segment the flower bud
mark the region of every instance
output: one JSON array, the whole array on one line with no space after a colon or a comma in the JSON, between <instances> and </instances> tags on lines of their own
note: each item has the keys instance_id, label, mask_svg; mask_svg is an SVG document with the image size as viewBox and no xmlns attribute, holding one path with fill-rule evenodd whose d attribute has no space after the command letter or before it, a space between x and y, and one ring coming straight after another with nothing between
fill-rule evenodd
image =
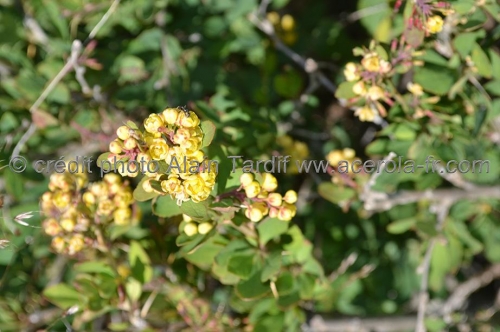
<instances>
[{"instance_id":1,"label":"flower bud","mask_svg":"<svg viewBox=\"0 0 500 332\"><path fill-rule=\"evenodd\" d=\"M136 140L133 138L129 138L124 141L124 149L127 150L131 150L135 148L136 148L137 144Z\"/></svg>"},{"instance_id":2,"label":"flower bud","mask_svg":"<svg viewBox=\"0 0 500 332\"><path fill-rule=\"evenodd\" d=\"M179 114L179 110L175 108L168 108L164 110L162 114L165 122L166 124L171 125L175 124L177 121L178 116Z\"/></svg>"},{"instance_id":3,"label":"flower bud","mask_svg":"<svg viewBox=\"0 0 500 332\"><path fill-rule=\"evenodd\" d=\"M121 126L117 129L116 133L119 139L123 140L123 141L129 138L130 136L130 129L126 126Z\"/></svg>"},{"instance_id":4,"label":"flower bud","mask_svg":"<svg viewBox=\"0 0 500 332\"><path fill-rule=\"evenodd\" d=\"M272 206L277 207L281 206L282 202L282 198L281 194L277 193L272 193L268 195L267 202Z\"/></svg>"},{"instance_id":5,"label":"flower bud","mask_svg":"<svg viewBox=\"0 0 500 332\"><path fill-rule=\"evenodd\" d=\"M272 174L268 173L263 173L262 176L262 189L266 190L264 191L272 192L276 189L278 185L277 180Z\"/></svg>"},{"instance_id":6,"label":"flower bud","mask_svg":"<svg viewBox=\"0 0 500 332\"><path fill-rule=\"evenodd\" d=\"M208 233L213 227L214 226L210 223L208 222L204 222L198 225L198 233L203 235Z\"/></svg>"},{"instance_id":7,"label":"flower bud","mask_svg":"<svg viewBox=\"0 0 500 332\"><path fill-rule=\"evenodd\" d=\"M257 196L260 193L261 189L260 184L256 181L252 181L250 184L245 187L244 186L245 193L248 198L253 198Z\"/></svg>"},{"instance_id":8,"label":"flower bud","mask_svg":"<svg viewBox=\"0 0 500 332\"><path fill-rule=\"evenodd\" d=\"M249 184L253 182L254 178L253 174L249 173L243 173L240 177L240 182L243 187L245 187L249 185Z\"/></svg>"},{"instance_id":9,"label":"flower bud","mask_svg":"<svg viewBox=\"0 0 500 332\"><path fill-rule=\"evenodd\" d=\"M296 192L293 190L288 190L283 198L284 201L289 204L293 204L297 202L298 197Z\"/></svg>"},{"instance_id":10,"label":"flower bud","mask_svg":"<svg viewBox=\"0 0 500 332\"><path fill-rule=\"evenodd\" d=\"M195 223L191 222L189 223L187 223L184 227L184 233L188 236L190 237L196 235L198 232L198 228Z\"/></svg>"}]
</instances>

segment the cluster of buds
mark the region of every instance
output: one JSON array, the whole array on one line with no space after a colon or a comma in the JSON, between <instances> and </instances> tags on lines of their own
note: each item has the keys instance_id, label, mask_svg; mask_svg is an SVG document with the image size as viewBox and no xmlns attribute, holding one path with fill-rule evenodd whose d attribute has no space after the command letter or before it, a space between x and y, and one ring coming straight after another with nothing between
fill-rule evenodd
<instances>
[{"instance_id":1,"label":"cluster of buds","mask_svg":"<svg viewBox=\"0 0 500 332\"><path fill-rule=\"evenodd\" d=\"M146 175L149 179L143 182L143 189L147 192L156 192L161 195L170 195L180 205L185 201L199 202L207 199L215 184L217 165L207 160L204 154L201 150L203 135L198 116L194 112L181 108L167 108L160 114L151 114L144 122L144 132L130 123L117 129L117 139L111 142L108 160L118 166L116 168L122 175L135 176L140 172ZM125 161L128 169L126 170L113 160L117 159Z\"/></svg>"},{"instance_id":2,"label":"cluster of buds","mask_svg":"<svg viewBox=\"0 0 500 332\"><path fill-rule=\"evenodd\" d=\"M46 218L43 222L43 228L46 234L52 237L52 248L58 253L64 253L70 255L74 255L83 250L86 245L93 245L92 231L100 224L105 225L112 223L119 225L126 225L138 220L137 215L133 215L132 208L133 200L131 191L127 184L121 182L121 177L116 174L106 174L102 182L93 183L89 185L86 175L82 173L74 173L64 172L51 175L49 185L49 191L43 194L41 200L41 211Z\"/></svg>"},{"instance_id":3,"label":"cluster of buds","mask_svg":"<svg viewBox=\"0 0 500 332\"><path fill-rule=\"evenodd\" d=\"M212 230L213 226L213 225L210 221L197 222L187 215L183 214L183 221L180 225L181 231L185 233L188 236L193 236L197 234L202 234L202 235L206 234Z\"/></svg>"},{"instance_id":4,"label":"cluster of buds","mask_svg":"<svg viewBox=\"0 0 500 332\"><path fill-rule=\"evenodd\" d=\"M277 218L285 221L289 221L296 215L296 208L295 204L297 200L297 193L292 190L287 191L283 197L280 193L273 192L278 188L277 180L271 173L262 173L262 179L260 182L256 180L253 174L249 173L245 173L240 176L240 190L244 190L247 200L242 204L246 207L245 216L254 222L258 222L268 215L272 218Z\"/></svg>"},{"instance_id":5,"label":"cluster of buds","mask_svg":"<svg viewBox=\"0 0 500 332\"><path fill-rule=\"evenodd\" d=\"M301 161L309 157L309 151L308 146L304 142L298 141L293 140L290 136L286 135L281 136L277 137L277 144L282 147L284 151L283 154L291 156L291 163L288 169L287 168L287 173L294 174L298 174L299 172L296 161Z\"/></svg>"},{"instance_id":6,"label":"cluster of buds","mask_svg":"<svg viewBox=\"0 0 500 332\"><path fill-rule=\"evenodd\" d=\"M295 20L291 15L287 14L281 16L276 12L272 11L267 14L267 19L273 26L278 36L285 44L292 45L296 42L297 38L297 33L295 27L296 27Z\"/></svg>"}]
</instances>

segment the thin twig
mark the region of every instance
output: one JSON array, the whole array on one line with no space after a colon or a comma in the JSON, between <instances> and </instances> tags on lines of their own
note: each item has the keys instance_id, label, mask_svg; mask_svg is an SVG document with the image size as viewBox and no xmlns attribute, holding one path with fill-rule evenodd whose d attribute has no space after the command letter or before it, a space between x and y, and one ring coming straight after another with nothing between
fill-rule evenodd
<instances>
[{"instance_id":1,"label":"thin twig","mask_svg":"<svg viewBox=\"0 0 500 332\"><path fill-rule=\"evenodd\" d=\"M52 80L28 111L32 113L40 107L40 106L61 80L73 69L78 68L78 58L82 49L82 43L78 40L74 40L72 44L71 53L70 57L64 66ZM20 151L27 142L36 131L37 129L35 124L31 123L28 128L14 148L11 158L19 157ZM119 4L120 0L115 0L108 10L90 33L87 40L92 40L106 22ZM80 84L81 78L76 77ZM82 87L85 94L85 86Z\"/></svg>"},{"instance_id":2,"label":"thin twig","mask_svg":"<svg viewBox=\"0 0 500 332\"><path fill-rule=\"evenodd\" d=\"M88 39L94 39L94 38L98 32L104 25L116 9L120 2L120 0L114 0L107 12L106 12L98 23L90 33L88 37Z\"/></svg>"}]
</instances>

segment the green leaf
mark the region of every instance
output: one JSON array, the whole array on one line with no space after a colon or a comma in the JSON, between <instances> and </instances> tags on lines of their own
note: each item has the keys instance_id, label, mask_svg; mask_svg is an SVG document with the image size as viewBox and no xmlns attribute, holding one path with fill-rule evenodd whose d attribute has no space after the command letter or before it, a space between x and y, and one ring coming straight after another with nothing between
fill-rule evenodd
<instances>
[{"instance_id":1,"label":"green leaf","mask_svg":"<svg viewBox=\"0 0 500 332\"><path fill-rule=\"evenodd\" d=\"M201 221L205 221L210 219L209 210L209 200L206 200L198 203L194 203L194 202L190 200L190 201L183 202L180 208L180 209L184 215L185 214L189 216L195 220Z\"/></svg>"},{"instance_id":2,"label":"green leaf","mask_svg":"<svg viewBox=\"0 0 500 332\"><path fill-rule=\"evenodd\" d=\"M176 201L172 199L169 195L164 195L166 196L161 196L156 199L153 204L153 213L158 216L165 218L172 217L183 213L180 208L177 204Z\"/></svg>"},{"instance_id":3,"label":"green leaf","mask_svg":"<svg viewBox=\"0 0 500 332\"><path fill-rule=\"evenodd\" d=\"M289 222L280 220L276 218L268 218L258 223L257 229L259 234L261 245L265 245L272 239L286 232L289 226Z\"/></svg>"},{"instance_id":4,"label":"green leaf","mask_svg":"<svg viewBox=\"0 0 500 332\"><path fill-rule=\"evenodd\" d=\"M254 266L254 255L242 254L236 254L230 258L228 265L228 271L244 279L248 279L252 273Z\"/></svg>"},{"instance_id":5,"label":"green leaf","mask_svg":"<svg viewBox=\"0 0 500 332\"><path fill-rule=\"evenodd\" d=\"M149 180L150 178L146 176L144 176L136 187L133 192L133 196L136 201L141 202L148 201L155 198L159 196L159 194L155 192L146 192L143 187L144 182Z\"/></svg>"},{"instance_id":6,"label":"green leaf","mask_svg":"<svg viewBox=\"0 0 500 332\"><path fill-rule=\"evenodd\" d=\"M287 72L277 75L274 80L274 87L277 93L281 96L287 98L293 98L297 96L300 92L302 88L302 78L295 70L291 70Z\"/></svg>"},{"instance_id":7,"label":"green leaf","mask_svg":"<svg viewBox=\"0 0 500 332\"><path fill-rule=\"evenodd\" d=\"M480 37L480 34L479 34L475 32L470 32L466 33L462 33L457 36L453 41L453 45L456 51L460 54L463 59L470 54L475 45L475 43L476 39Z\"/></svg>"},{"instance_id":8,"label":"green leaf","mask_svg":"<svg viewBox=\"0 0 500 332\"><path fill-rule=\"evenodd\" d=\"M353 91L353 87L356 82L349 82L345 81L347 82L342 82L338 87L335 93L335 97L338 99L348 99L356 97L356 95Z\"/></svg>"},{"instance_id":9,"label":"green leaf","mask_svg":"<svg viewBox=\"0 0 500 332\"><path fill-rule=\"evenodd\" d=\"M489 82L484 85L485 89L492 94L498 96L500 96L500 80L494 80Z\"/></svg>"},{"instance_id":10,"label":"green leaf","mask_svg":"<svg viewBox=\"0 0 500 332\"><path fill-rule=\"evenodd\" d=\"M329 182L324 182L319 185L318 189L318 193L325 199L335 204L338 204L342 202L347 201L355 197L356 193L352 188L335 185Z\"/></svg>"},{"instance_id":11,"label":"green leaf","mask_svg":"<svg viewBox=\"0 0 500 332\"><path fill-rule=\"evenodd\" d=\"M138 281L133 278L129 278L125 286L127 294L132 301L137 301L141 297L142 291L142 286L141 282Z\"/></svg>"},{"instance_id":12,"label":"green leaf","mask_svg":"<svg viewBox=\"0 0 500 332\"><path fill-rule=\"evenodd\" d=\"M261 278L261 282L265 282L273 278L278 274L281 269L282 263L282 255L281 251L277 251L270 254L265 261L264 267L262 271Z\"/></svg>"},{"instance_id":13,"label":"green leaf","mask_svg":"<svg viewBox=\"0 0 500 332\"><path fill-rule=\"evenodd\" d=\"M51 22L55 25L59 32L61 36L65 39L69 39L69 25L65 20L63 15L61 15L61 8L59 8L56 1L48 0L43 0L43 7L48 14Z\"/></svg>"},{"instance_id":14,"label":"green leaf","mask_svg":"<svg viewBox=\"0 0 500 332\"><path fill-rule=\"evenodd\" d=\"M109 265L103 262L97 261L93 261L89 262L86 262L74 265L74 269L76 272L87 273L99 273L108 275L112 277L116 277L116 273L113 269L109 267Z\"/></svg>"},{"instance_id":15,"label":"green leaf","mask_svg":"<svg viewBox=\"0 0 500 332\"><path fill-rule=\"evenodd\" d=\"M150 264L150 259L148 255L140 243L136 241L131 241L128 254L129 263L131 267L132 276L143 284L149 282L152 278L153 274L153 270Z\"/></svg>"},{"instance_id":16,"label":"green leaf","mask_svg":"<svg viewBox=\"0 0 500 332\"><path fill-rule=\"evenodd\" d=\"M412 218L408 218L395 221L391 223L387 226L387 230L389 233L396 234L400 234L405 232L409 230L416 225L417 220L415 218L411 217Z\"/></svg>"},{"instance_id":17,"label":"green leaf","mask_svg":"<svg viewBox=\"0 0 500 332\"><path fill-rule=\"evenodd\" d=\"M203 138L201 148L203 148L209 146L212 142L215 135L216 129L215 125L210 121L206 120L201 122L201 128L203 132Z\"/></svg>"},{"instance_id":18,"label":"green leaf","mask_svg":"<svg viewBox=\"0 0 500 332\"><path fill-rule=\"evenodd\" d=\"M261 270L255 273L247 280L242 281L236 285L235 289L236 293L240 298L248 300L256 299L264 296L270 292L270 288L268 283L262 283L260 280Z\"/></svg>"},{"instance_id":19,"label":"green leaf","mask_svg":"<svg viewBox=\"0 0 500 332\"><path fill-rule=\"evenodd\" d=\"M221 236L217 235L209 238L208 240L202 243L187 253L185 253L183 257L190 262L194 264L200 268L204 270L209 270L211 267L215 258L227 244L227 240ZM185 246L181 252L185 252L186 247Z\"/></svg>"},{"instance_id":20,"label":"green leaf","mask_svg":"<svg viewBox=\"0 0 500 332\"><path fill-rule=\"evenodd\" d=\"M43 291L43 295L50 301L62 309L66 310L75 305L81 306L85 299L84 295L79 292L72 287L63 283L59 283L61 284L54 285L47 288Z\"/></svg>"},{"instance_id":21,"label":"green leaf","mask_svg":"<svg viewBox=\"0 0 500 332\"><path fill-rule=\"evenodd\" d=\"M430 64L426 64L425 66L416 71L414 77L414 81L422 86L424 90L428 91L437 95L443 95L447 94L455 82L457 78L455 72L445 67Z\"/></svg>"},{"instance_id":22,"label":"green leaf","mask_svg":"<svg viewBox=\"0 0 500 332\"><path fill-rule=\"evenodd\" d=\"M295 288L295 282L294 277L290 272L286 272L281 275L280 275L276 281L276 288L278 293L280 297L290 294Z\"/></svg>"},{"instance_id":23,"label":"green leaf","mask_svg":"<svg viewBox=\"0 0 500 332\"><path fill-rule=\"evenodd\" d=\"M491 64L488 57L484 51L479 44L475 43L471 56L472 60L477 68L477 73L486 78L491 78L493 69L492 68Z\"/></svg>"}]
</instances>

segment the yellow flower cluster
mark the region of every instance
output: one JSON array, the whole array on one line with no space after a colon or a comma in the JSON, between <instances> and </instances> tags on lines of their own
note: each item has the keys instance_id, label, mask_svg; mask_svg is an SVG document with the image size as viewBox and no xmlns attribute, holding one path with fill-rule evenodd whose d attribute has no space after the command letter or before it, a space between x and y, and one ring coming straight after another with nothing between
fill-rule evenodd
<instances>
[{"instance_id":1,"label":"yellow flower cluster","mask_svg":"<svg viewBox=\"0 0 500 332\"><path fill-rule=\"evenodd\" d=\"M280 17L280 15L276 12L272 11L267 14L267 18L272 25L273 25L276 32L280 39L286 44L291 45L295 43L297 39L297 33L295 29L296 26L294 18L290 15L286 14Z\"/></svg>"},{"instance_id":2,"label":"yellow flower cluster","mask_svg":"<svg viewBox=\"0 0 500 332\"><path fill-rule=\"evenodd\" d=\"M373 122L380 115L385 116L386 110L381 101L391 102L381 83L377 83L380 79L391 72L392 66L389 61L385 60L374 50L364 51L363 59L359 65L353 62L347 63L344 70L344 75L347 81L353 82L352 92L357 96L350 101L351 107L355 112L355 115L359 117L360 121L364 121Z\"/></svg>"},{"instance_id":3,"label":"yellow flower cluster","mask_svg":"<svg viewBox=\"0 0 500 332\"><path fill-rule=\"evenodd\" d=\"M202 235L206 234L212 230L213 226L213 224L208 221L206 221L199 223L195 222L192 218L187 215L183 214L183 223L181 223L182 231L188 236L193 236L197 234L202 234Z\"/></svg>"},{"instance_id":4,"label":"yellow flower cluster","mask_svg":"<svg viewBox=\"0 0 500 332\"><path fill-rule=\"evenodd\" d=\"M287 191L284 196L274 192L278 185L277 180L271 173L262 173L262 178L261 182L257 181L252 173L243 173L240 178L241 187L244 191L246 196L252 202L246 204L245 216L254 222L258 222L268 215L272 218L277 218L285 221L289 221L296 215L296 207L294 204L297 200L297 193L292 190Z\"/></svg>"},{"instance_id":5,"label":"yellow flower cluster","mask_svg":"<svg viewBox=\"0 0 500 332\"><path fill-rule=\"evenodd\" d=\"M345 149L333 150L327 154L326 159L332 167L337 168L340 166L344 167L347 166L347 172L352 172L353 167L357 171L361 164L354 164L355 161L360 161L360 159L356 157L356 154L354 150L350 148L343 148ZM332 178L332 181L336 182L336 178ZM341 163L341 162L346 163L347 161L347 165Z\"/></svg>"},{"instance_id":6,"label":"yellow flower cluster","mask_svg":"<svg viewBox=\"0 0 500 332\"><path fill-rule=\"evenodd\" d=\"M283 154L292 156L290 157L291 163L287 169L287 173L294 174L298 174L299 171L297 165L296 161L299 161L299 163L309 157L309 151L308 146L304 142L298 141L293 140L290 136L286 135L281 136L277 137L277 144L282 147L284 150Z\"/></svg>"},{"instance_id":7,"label":"yellow flower cluster","mask_svg":"<svg viewBox=\"0 0 500 332\"><path fill-rule=\"evenodd\" d=\"M47 217L43 223L43 228L46 234L53 237L52 242L52 248L58 253L65 253L69 255L73 255L81 251L86 243L91 244L93 240L86 235L95 224L106 224L112 222L118 225L126 225L138 219L133 215L131 207L133 203L132 192L126 184L122 183L119 175L111 173L104 176L104 181L88 185L87 176L83 173L77 173L73 174L67 173L55 173L50 177L49 190L42 195L41 202L42 213Z\"/></svg>"},{"instance_id":8,"label":"yellow flower cluster","mask_svg":"<svg viewBox=\"0 0 500 332\"><path fill-rule=\"evenodd\" d=\"M118 167L118 171L123 175L136 176L139 171L147 175L149 179L143 182L143 189L147 192L156 192L162 195L170 194L172 198L176 200L179 206L185 201L199 202L207 199L215 184L217 165L207 161L204 154L201 150L203 135L198 116L193 112L177 108L167 108L160 114L151 114L144 122L145 132L126 126L119 127L117 131L118 138L110 144L110 154L108 158L111 162L116 157L128 161L127 166L134 165L127 170ZM131 169L136 174L131 174Z\"/></svg>"}]
</instances>

